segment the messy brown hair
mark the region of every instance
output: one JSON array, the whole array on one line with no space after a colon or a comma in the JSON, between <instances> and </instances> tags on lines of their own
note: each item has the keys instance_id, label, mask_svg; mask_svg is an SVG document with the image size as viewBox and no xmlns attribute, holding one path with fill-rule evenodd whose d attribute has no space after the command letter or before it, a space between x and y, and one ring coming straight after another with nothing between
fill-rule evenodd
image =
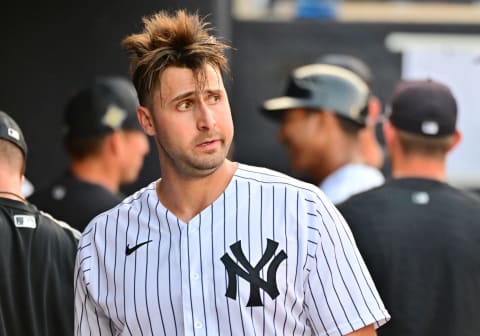
<instances>
[{"instance_id":1,"label":"messy brown hair","mask_svg":"<svg viewBox=\"0 0 480 336\"><path fill-rule=\"evenodd\" d=\"M224 51L230 47L209 34L211 29L206 21L197 14L189 14L183 10L178 10L173 16L163 11L143 19L144 28L142 32L128 36L122 41L122 45L127 49L131 57L130 70L133 82L136 88L141 106L151 106L153 92L164 69L170 66L183 67L191 69L200 84L205 81L204 65L209 64L217 68L223 73L228 72L228 64Z\"/></svg>"}]
</instances>

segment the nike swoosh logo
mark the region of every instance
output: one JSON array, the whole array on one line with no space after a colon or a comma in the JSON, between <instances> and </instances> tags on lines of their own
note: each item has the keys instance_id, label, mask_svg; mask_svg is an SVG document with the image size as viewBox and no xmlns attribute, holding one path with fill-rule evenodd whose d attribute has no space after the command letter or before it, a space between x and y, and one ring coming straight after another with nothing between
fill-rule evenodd
<instances>
[{"instance_id":1,"label":"nike swoosh logo","mask_svg":"<svg viewBox=\"0 0 480 336\"><path fill-rule=\"evenodd\" d=\"M128 243L126 246L125 252L126 256L127 256L131 254L135 251L142 246L151 242L152 242L152 240L148 240L138 244L130 248Z\"/></svg>"}]
</instances>

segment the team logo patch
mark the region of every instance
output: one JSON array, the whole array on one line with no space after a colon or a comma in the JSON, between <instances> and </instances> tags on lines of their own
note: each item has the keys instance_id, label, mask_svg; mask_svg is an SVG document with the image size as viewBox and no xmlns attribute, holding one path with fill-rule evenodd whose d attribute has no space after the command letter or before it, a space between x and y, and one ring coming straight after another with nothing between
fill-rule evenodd
<instances>
[{"instance_id":1,"label":"team logo patch","mask_svg":"<svg viewBox=\"0 0 480 336\"><path fill-rule=\"evenodd\" d=\"M225 295L230 298L236 300L237 288L237 276L242 278L246 281L250 283L250 295L246 306L264 306L260 294L260 288L264 290L273 300L279 295L276 279L277 272L280 265L287 257L286 253L282 249L276 256L275 253L279 243L267 238L267 248L255 267L250 264L243 252L241 246L241 241L238 241L230 246L231 251L236 258L239 264L235 263L230 256L226 252L221 258L228 274L228 287ZM269 261L271 261L267 271L267 280L262 279L259 274Z\"/></svg>"},{"instance_id":2,"label":"team logo patch","mask_svg":"<svg viewBox=\"0 0 480 336\"><path fill-rule=\"evenodd\" d=\"M120 128L124 120L126 119L127 113L125 110L117 106L112 104L113 105L109 105L105 114L103 117L102 122L104 125L108 126L113 129L117 129Z\"/></svg>"},{"instance_id":3,"label":"team logo patch","mask_svg":"<svg viewBox=\"0 0 480 336\"><path fill-rule=\"evenodd\" d=\"M30 215L14 215L14 218L13 216L15 226L19 228L26 228L35 229L37 226L35 217Z\"/></svg>"},{"instance_id":4,"label":"team logo patch","mask_svg":"<svg viewBox=\"0 0 480 336\"><path fill-rule=\"evenodd\" d=\"M20 141L20 135L18 131L12 128L8 128L8 135L12 138L18 141Z\"/></svg>"}]
</instances>

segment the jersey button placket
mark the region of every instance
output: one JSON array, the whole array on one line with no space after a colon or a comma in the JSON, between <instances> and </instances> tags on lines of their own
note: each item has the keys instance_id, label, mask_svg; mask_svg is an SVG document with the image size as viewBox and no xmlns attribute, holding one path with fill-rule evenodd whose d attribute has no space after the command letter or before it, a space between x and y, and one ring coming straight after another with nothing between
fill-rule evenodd
<instances>
[{"instance_id":1,"label":"jersey button placket","mask_svg":"<svg viewBox=\"0 0 480 336\"><path fill-rule=\"evenodd\" d=\"M200 245L199 222L197 217L188 224L188 242L189 255L188 259L189 263L188 268L189 283L188 281L189 297L189 306L191 306L191 313L190 317L192 320L191 322L193 326L193 331L196 335L198 330L201 336L204 331L200 331L205 328L203 319L204 315L203 296L202 298L203 291L200 271L201 269L200 249L201 243Z\"/></svg>"}]
</instances>

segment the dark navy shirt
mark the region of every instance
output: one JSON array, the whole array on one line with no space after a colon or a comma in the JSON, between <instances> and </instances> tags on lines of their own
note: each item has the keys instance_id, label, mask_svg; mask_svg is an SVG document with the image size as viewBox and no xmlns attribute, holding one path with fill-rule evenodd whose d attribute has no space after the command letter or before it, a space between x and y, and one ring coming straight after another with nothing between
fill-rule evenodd
<instances>
[{"instance_id":1,"label":"dark navy shirt","mask_svg":"<svg viewBox=\"0 0 480 336\"><path fill-rule=\"evenodd\" d=\"M83 231L86 225L97 215L115 206L123 200L123 195L113 193L100 185L91 183L79 179L68 172L47 187L36 192L28 200L39 208L57 218L66 222L78 230Z\"/></svg>"},{"instance_id":2,"label":"dark navy shirt","mask_svg":"<svg viewBox=\"0 0 480 336\"><path fill-rule=\"evenodd\" d=\"M480 336L480 226L480 201L475 195L462 191L442 182L427 179L404 178L389 180L382 186L354 196L338 206L351 228L357 244L385 304L392 317L390 322L378 330L378 336L454 335L471 336Z\"/></svg>"}]
</instances>

